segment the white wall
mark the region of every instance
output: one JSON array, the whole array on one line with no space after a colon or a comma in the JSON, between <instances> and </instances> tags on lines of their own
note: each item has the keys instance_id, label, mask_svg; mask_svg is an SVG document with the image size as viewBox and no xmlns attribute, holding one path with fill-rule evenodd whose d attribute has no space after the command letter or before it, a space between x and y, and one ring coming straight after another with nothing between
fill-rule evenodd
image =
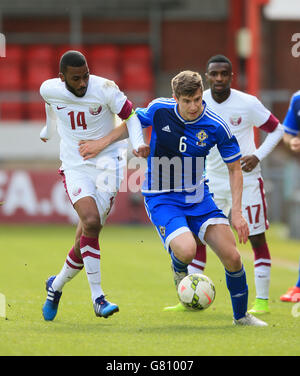
<instances>
[{"instance_id":1,"label":"white wall","mask_svg":"<svg viewBox=\"0 0 300 376\"><path fill-rule=\"evenodd\" d=\"M0 161L29 160L48 160L54 161L59 160L59 137L57 134L50 140L46 143L42 142L39 137L40 131L44 124L42 123L10 123L0 122Z\"/></svg>"}]
</instances>

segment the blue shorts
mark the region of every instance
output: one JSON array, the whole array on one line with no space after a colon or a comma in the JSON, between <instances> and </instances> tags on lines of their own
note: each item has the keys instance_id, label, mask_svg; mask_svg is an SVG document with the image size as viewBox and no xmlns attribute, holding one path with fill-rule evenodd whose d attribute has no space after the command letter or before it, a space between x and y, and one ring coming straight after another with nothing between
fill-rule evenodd
<instances>
[{"instance_id":1,"label":"blue shorts","mask_svg":"<svg viewBox=\"0 0 300 376\"><path fill-rule=\"evenodd\" d=\"M162 203L162 195L151 197L145 197L145 207L151 221L154 225L158 232L166 250L170 252L169 246L172 239L185 232L190 231L196 235L200 239L203 244L206 244L204 237L208 225L217 224L225 224L229 225L228 219L216 205L210 194L207 198L208 201L194 204L189 206L167 202ZM206 206L207 212L203 211Z\"/></svg>"}]
</instances>

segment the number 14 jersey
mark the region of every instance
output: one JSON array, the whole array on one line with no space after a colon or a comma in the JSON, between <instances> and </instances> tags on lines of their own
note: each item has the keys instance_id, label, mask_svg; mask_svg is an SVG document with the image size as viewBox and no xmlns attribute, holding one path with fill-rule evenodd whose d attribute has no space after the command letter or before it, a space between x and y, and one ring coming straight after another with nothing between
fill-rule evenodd
<instances>
[{"instance_id":1,"label":"number 14 jersey","mask_svg":"<svg viewBox=\"0 0 300 376\"><path fill-rule=\"evenodd\" d=\"M78 144L80 140L93 140L101 138L105 136L112 131L115 126L115 114L119 114L124 111L124 107L128 106L128 117L131 111L132 105L114 82L94 75L90 75L86 94L82 97L78 97L68 90L63 82L58 78L50 79L43 82L40 88L40 93L45 102L51 106L51 110L55 114L57 129L61 139L60 148L60 158L62 162L62 169L72 168L84 165L92 165L96 166L97 157L84 161L79 152L79 146ZM126 148L127 142L122 140L107 147L103 153L113 155L119 154L121 149Z\"/></svg>"}]
</instances>

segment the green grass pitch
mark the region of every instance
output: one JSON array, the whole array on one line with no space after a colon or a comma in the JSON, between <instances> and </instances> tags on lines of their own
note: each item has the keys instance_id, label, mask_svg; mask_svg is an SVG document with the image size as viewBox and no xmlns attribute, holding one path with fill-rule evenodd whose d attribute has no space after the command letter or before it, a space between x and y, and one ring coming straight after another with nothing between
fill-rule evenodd
<instances>
[{"instance_id":1,"label":"green grass pitch","mask_svg":"<svg viewBox=\"0 0 300 376\"><path fill-rule=\"evenodd\" d=\"M292 314L293 304L279 302L279 296L289 287L295 284L298 274L300 242L289 240L283 226L273 224L267 234L272 257L270 301L271 313L260 317L270 324L264 328L232 326L232 311L229 294L226 288L223 267L213 252L208 251L206 274L214 281L216 288L216 298L212 306L201 312L163 312L163 306L177 304L177 299L170 268L170 261L153 227L106 226L100 236L102 285L108 299L119 304L120 312L106 319L96 317L93 311L88 284L84 269L75 279L65 286L57 318L52 322L44 322L41 311L46 295L44 282L48 276L59 272L67 254L73 243L75 228L71 226L0 226L1 249L0 292L6 299L6 318L0 318L0 355L88 355L111 356L190 356L213 355L300 355L300 306L297 315ZM249 243L240 247L247 274L249 289L249 306L255 298L252 252Z\"/></svg>"}]
</instances>

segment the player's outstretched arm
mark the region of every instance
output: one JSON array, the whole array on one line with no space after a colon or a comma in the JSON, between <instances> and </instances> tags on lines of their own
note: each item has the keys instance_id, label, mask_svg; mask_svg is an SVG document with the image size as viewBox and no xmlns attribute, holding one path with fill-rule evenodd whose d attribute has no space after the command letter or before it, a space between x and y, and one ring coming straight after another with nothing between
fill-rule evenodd
<instances>
[{"instance_id":1,"label":"player's outstretched arm","mask_svg":"<svg viewBox=\"0 0 300 376\"><path fill-rule=\"evenodd\" d=\"M232 198L231 223L233 227L237 232L240 243L246 243L248 239L249 234L249 230L248 225L245 219L242 214L242 202L243 182L243 178L240 160L227 164L229 175Z\"/></svg>"},{"instance_id":2,"label":"player's outstretched arm","mask_svg":"<svg viewBox=\"0 0 300 376\"><path fill-rule=\"evenodd\" d=\"M127 126L129 137L130 140L133 147L133 154L137 157L142 157L147 158L150 153L150 148L144 141L143 133L141 123L137 115L133 109L132 112L130 116L125 120Z\"/></svg>"},{"instance_id":3,"label":"player's outstretched arm","mask_svg":"<svg viewBox=\"0 0 300 376\"><path fill-rule=\"evenodd\" d=\"M97 140L81 140L79 143L79 152L85 161L86 160L94 157L102 151L107 147L113 143L128 138L128 133L127 126L124 120L119 126L114 129L107 135Z\"/></svg>"},{"instance_id":4,"label":"player's outstretched arm","mask_svg":"<svg viewBox=\"0 0 300 376\"><path fill-rule=\"evenodd\" d=\"M113 130L107 135L97 140L81 140L79 143L79 152L85 161L86 160L94 157L110 145L115 142L120 141L129 137L128 125L124 120L120 125ZM147 158L150 152L150 147L144 143L143 138L135 144L136 148L133 150L133 154L137 157Z\"/></svg>"}]
</instances>

